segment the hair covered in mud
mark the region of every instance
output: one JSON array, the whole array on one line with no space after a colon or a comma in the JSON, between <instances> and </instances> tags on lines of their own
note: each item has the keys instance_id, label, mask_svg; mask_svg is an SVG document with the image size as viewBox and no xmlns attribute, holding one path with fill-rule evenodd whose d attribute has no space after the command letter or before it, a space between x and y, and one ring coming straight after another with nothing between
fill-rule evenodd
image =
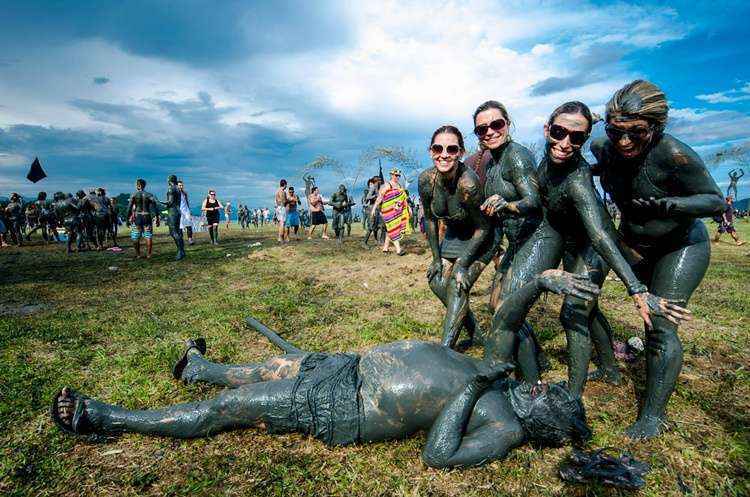
<instances>
[{"instance_id":1,"label":"hair covered in mud","mask_svg":"<svg viewBox=\"0 0 750 497\"><path fill-rule=\"evenodd\" d=\"M513 408L532 444L536 444L544 446L560 446L570 443L578 444L591 438L592 433L586 422L585 410L582 402L568 391L566 382L550 384L539 383L535 385L523 383L510 390L510 399Z\"/></svg>"}]
</instances>

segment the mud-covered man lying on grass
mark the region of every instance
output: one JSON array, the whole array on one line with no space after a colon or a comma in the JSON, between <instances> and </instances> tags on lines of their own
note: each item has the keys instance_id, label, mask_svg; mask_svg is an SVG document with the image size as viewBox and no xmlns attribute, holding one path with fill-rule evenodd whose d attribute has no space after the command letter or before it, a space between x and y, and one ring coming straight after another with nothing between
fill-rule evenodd
<instances>
[{"instance_id":1,"label":"mud-covered man lying on grass","mask_svg":"<svg viewBox=\"0 0 750 497\"><path fill-rule=\"evenodd\" d=\"M330 446L404 438L424 429L429 432L422 458L431 467L474 466L505 457L511 449L529 441L544 446L586 440L590 435L581 401L571 396L563 384L524 384L506 378L514 366L469 357L433 342L403 341L377 346L360 355L344 353L327 354L296 351L261 363L244 365L222 365L205 360L205 341L188 341L188 347L172 373L184 382L204 382L229 387L211 400L181 404L157 410L130 410L93 400L66 387L56 395L51 411L53 419L64 431L77 434L107 434L133 432L181 438L203 437L233 429L264 426L274 433L300 432L312 435ZM599 290L584 277L550 269L533 279L504 302L509 320L522 320L525 313L517 310L531 306L543 290L593 299Z\"/></svg>"}]
</instances>

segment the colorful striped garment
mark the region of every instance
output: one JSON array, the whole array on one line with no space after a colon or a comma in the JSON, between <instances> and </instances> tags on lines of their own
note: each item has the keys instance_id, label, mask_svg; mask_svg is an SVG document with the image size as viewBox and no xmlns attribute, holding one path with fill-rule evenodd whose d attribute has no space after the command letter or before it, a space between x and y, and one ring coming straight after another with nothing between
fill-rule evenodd
<instances>
[{"instance_id":1,"label":"colorful striped garment","mask_svg":"<svg viewBox=\"0 0 750 497\"><path fill-rule=\"evenodd\" d=\"M381 206L381 213L384 220L389 238L393 241L399 241L409 227L409 213L407 201L407 196L405 190L398 188L389 187L383 196L383 200Z\"/></svg>"}]
</instances>

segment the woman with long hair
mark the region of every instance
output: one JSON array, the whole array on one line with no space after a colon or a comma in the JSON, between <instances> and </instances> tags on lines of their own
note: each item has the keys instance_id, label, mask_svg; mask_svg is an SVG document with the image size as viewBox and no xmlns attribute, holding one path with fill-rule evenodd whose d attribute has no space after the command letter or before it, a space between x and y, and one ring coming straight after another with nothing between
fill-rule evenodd
<instances>
[{"instance_id":1,"label":"woman with long hair","mask_svg":"<svg viewBox=\"0 0 750 497\"><path fill-rule=\"evenodd\" d=\"M687 311L671 302L651 295L636 276L618 248L615 227L594 187L590 167L581 154L581 148L588 139L593 123L592 113L584 103L574 101L565 103L554 110L544 127L546 150L537 172L544 217L537 229L520 248L502 285L502 294L505 298L522 287L528 280L547 269L557 268L566 253L567 271L586 275L589 280L600 286L607 271L604 262L611 267L628 290L643 321L650 326L652 314L676 321L688 318ZM591 351L589 323L596 301L583 299L575 295L566 295L561 309L560 320L567 337L569 386L574 395L581 395L586 381ZM494 332L487 338L486 351L500 361L511 355L516 338L509 330L498 326L504 317L496 314L492 324ZM532 365L520 362L526 381L538 381L539 372Z\"/></svg>"},{"instance_id":2,"label":"woman with long hair","mask_svg":"<svg viewBox=\"0 0 750 497\"><path fill-rule=\"evenodd\" d=\"M434 165L420 174L418 183L420 200L423 207L427 238L433 259L427 273L430 288L446 307L446 313L443 323L443 345L454 348L461 330L465 326L472 340L477 330L476 320L469 308L469 292L488 261L482 257L492 253L493 243L489 220L482 213L480 208L484 199L479 178L473 171L465 166L460 160L465 151L463 136L455 126L446 125L439 128L433 133L429 150ZM440 241L438 231L438 220L446 224L445 237Z\"/></svg>"}]
</instances>

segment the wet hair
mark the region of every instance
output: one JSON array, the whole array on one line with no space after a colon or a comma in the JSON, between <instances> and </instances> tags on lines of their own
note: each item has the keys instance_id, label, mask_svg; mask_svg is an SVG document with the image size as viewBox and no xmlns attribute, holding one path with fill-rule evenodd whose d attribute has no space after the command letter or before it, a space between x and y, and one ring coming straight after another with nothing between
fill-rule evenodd
<instances>
[{"instance_id":1,"label":"wet hair","mask_svg":"<svg viewBox=\"0 0 750 497\"><path fill-rule=\"evenodd\" d=\"M434 142L436 137L440 134L446 133L455 135L457 138L459 146L461 151L465 151L464 141L463 136L459 129L452 125L443 125L436 130L433 134L430 143L430 147Z\"/></svg>"},{"instance_id":2,"label":"wet hair","mask_svg":"<svg viewBox=\"0 0 750 497\"><path fill-rule=\"evenodd\" d=\"M173 174L168 177L168 182L174 184L178 183L177 182L177 178L176 175Z\"/></svg>"},{"instance_id":3,"label":"wet hair","mask_svg":"<svg viewBox=\"0 0 750 497\"><path fill-rule=\"evenodd\" d=\"M665 93L658 87L647 80L635 80L616 91L606 106L606 122L616 118L637 119L644 119L650 122L658 132L662 132L666 126L669 108Z\"/></svg>"},{"instance_id":4,"label":"wet hair","mask_svg":"<svg viewBox=\"0 0 750 497\"><path fill-rule=\"evenodd\" d=\"M287 185L287 181L285 179L281 179L279 185L280 183L280 187L283 187Z\"/></svg>"},{"instance_id":5,"label":"wet hair","mask_svg":"<svg viewBox=\"0 0 750 497\"><path fill-rule=\"evenodd\" d=\"M142 187L140 188L145 188L146 184L146 181L143 179L140 178L136 180L136 185Z\"/></svg>"},{"instance_id":6,"label":"wet hair","mask_svg":"<svg viewBox=\"0 0 750 497\"><path fill-rule=\"evenodd\" d=\"M592 433L586 422L585 409L580 399L573 396L567 388L566 381L547 385L523 383L510 390L510 399L512 407L531 443L541 446L561 446L569 443L578 444L591 438Z\"/></svg>"},{"instance_id":7,"label":"wet hair","mask_svg":"<svg viewBox=\"0 0 750 497\"><path fill-rule=\"evenodd\" d=\"M476 119L479 113L492 109L496 109L500 111L509 127L512 122L505 106L501 103L494 100L490 100L483 103L477 107L473 114L473 123L476 124Z\"/></svg>"},{"instance_id":8,"label":"wet hair","mask_svg":"<svg viewBox=\"0 0 750 497\"><path fill-rule=\"evenodd\" d=\"M564 114L580 114L584 116L588 122L588 127L587 132L590 132L594 123L594 118L590 110L587 105L579 101L570 101L559 106L553 111L548 120L547 124L551 125L558 116Z\"/></svg>"}]
</instances>

